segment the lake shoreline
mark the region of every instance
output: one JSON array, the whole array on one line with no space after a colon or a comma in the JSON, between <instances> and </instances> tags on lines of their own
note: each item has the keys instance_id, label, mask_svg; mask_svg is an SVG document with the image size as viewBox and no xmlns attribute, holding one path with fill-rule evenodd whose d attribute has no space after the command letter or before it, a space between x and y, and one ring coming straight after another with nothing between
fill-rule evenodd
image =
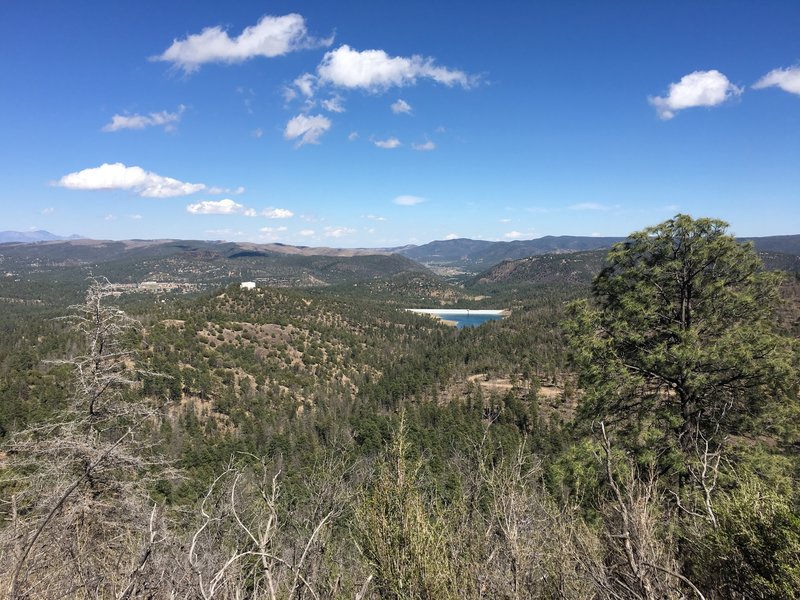
<instances>
[{"instance_id":1,"label":"lake shoreline","mask_svg":"<svg viewBox=\"0 0 800 600\"><path fill-rule=\"evenodd\" d=\"M420 314L426 314L439 315L444 314L451 315L463 315L467 316L472 315L495 315L504 317L509 316L511 311L508 309L438 309L416 308L407 308L403 310Z\"/></svg>"},{"instance_id":2,"label":"lake shoreline","mask_svg":"<svg viewBox=\"0 0 800 600\"><path fill-rule=\"evenodd\" d=\"M427 315L438 319L444 324L458 328L473 327L481 325L487 321L494 320L500 320L510 315L511 310L505 309L438 309L416 308L406 308L404 311Z\"/></svg>"}]
</instances>

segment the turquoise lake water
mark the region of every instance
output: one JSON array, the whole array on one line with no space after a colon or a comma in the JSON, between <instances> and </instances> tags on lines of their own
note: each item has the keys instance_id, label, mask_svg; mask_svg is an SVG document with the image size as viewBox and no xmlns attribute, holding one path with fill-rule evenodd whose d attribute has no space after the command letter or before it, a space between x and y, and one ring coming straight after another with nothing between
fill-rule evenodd
<instances>
[{"instance_id":1,"label":"turquoise lake water","mask_svg":"<svg viewBox=\"0 0 800 600\"><path fill-rule=\"evenodd\" d=\"M468 315L462 314L438 313L437 316L444 320L455 322L457 328L472 327L476 327L488 321L499 320L503 318L501 315L491 314L470 314Z\"/></svg>"}]
</instances>

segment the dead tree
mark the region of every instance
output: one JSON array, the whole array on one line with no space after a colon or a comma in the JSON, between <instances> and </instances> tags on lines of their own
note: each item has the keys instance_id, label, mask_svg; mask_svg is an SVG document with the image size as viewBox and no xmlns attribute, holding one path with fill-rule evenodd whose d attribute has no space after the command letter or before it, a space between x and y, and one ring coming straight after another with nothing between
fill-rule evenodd
<instances>
[{"instance_id":1,"label":"dead tree","mask_svg":"<svg viewBox=\"0 0 800 600\"><path fill-rule=\"evenodd\" d=\"M278 598L336 598L349 595L342 587L340 578L330 578L329 567L331 562L341 562L339 557L324 557L335 545L330 536L333 523L349 505L351 493L342 481L349 469L341 459L326 456L306 484L307 500L301 507L286 511L281 495L283 473L276 466L250 455L242 455L233 460L209 487L199 506L200 519L188 545L187 560L193 581L190 589L178 590L179 596L198 595L201 599L250 597L274 600ZM249 464L242 464L243 457Z\"/></svg>"},{"instance_id":2,"label":"dead tree","mask_svg":"<svg viewBox=\"0 0 800 600\"><path fill-rule=\"evenodd\" d=\"M611 442L606 432L605 423L600 422L604 455L604 465L609 486L612 493L610 502L606 505L604 518L607 541L608 557L604 572L594 576L605 597L630 600L655 600L660 598L681 597L683 589L689 589L699 600L705 600L700 590L686 577L680 573L675 556L675 548L659 521L659 509L664 504L653 471L645 478L641 478L637 469L628 463L625 478L620 478L615 469Z\"/></svg>"},{"instance_id":3,"label":"dead tree","mask_svg":"<svg viewBox=\"0 0 800 600\"><path fill-rule=\"evenodd\" d=\"M105 303L116 291L105 278L93 278L82 304L70 307L71 315L61 318L81 340L81 353L56 362L70 366L73 373L73 393L69 405L56 419L15 434L7 448L12 469L22 475L13 500L16 518L0 535L8 559L0 570L4 592L11 598L82 596L129 597L135 587L134 580L145 566L160 535L153 531L155 510L148 500L143 477L154 465L139 437L139 427L156 413L131 391L137 387L136 353L128 344L140 325L121 310Z\"/></svg>"}]
</instances>

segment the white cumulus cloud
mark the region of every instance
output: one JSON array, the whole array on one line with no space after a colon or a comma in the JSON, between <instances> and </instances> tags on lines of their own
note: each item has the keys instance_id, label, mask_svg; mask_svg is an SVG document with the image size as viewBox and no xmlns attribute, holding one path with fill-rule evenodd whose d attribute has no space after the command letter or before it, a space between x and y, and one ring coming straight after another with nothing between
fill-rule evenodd
<instances>
[{"instance_id":1,"label":"white cumulus cloud","mask_svg":"<svg viewBox=\"0 0 800 600\"><path fill-rule=\"evenodd\" d=\"M348 88L358 88L375 91L395 86L414 85L419 78L427 78L448 86L458 85L468 88L474 80L463 71L450 69L436 65L433 59L416 55L409 57L392 57L382 50L370 50L358 51L347 45L343 45L336 49L327 52L317 69L320 80L336 86Z\"/></svg>"},{"instance_id":2,"label":"white cumulus cloud","mask_svg":"<svg viewBox=\"0 0 800 600\"><path fill-rule=\"evenodd\" d=\"M294 214L291 210L280 208L271 208L263 210L261 214L266 217L272 219L281 219L290 218L294 216Z\"/></svg>"},{"instance_id":3,"label":"white cumulus cloud","mask_svg":"<svg viewBox=\"0 0 800 600\"><path fill-rule=\"evenodd\" d=\"M436 145L433 141L429 140L423 143L416 143L412 144L412 148L417 151L431 151L436 149Z\"/></svg>"},{"instance_id":4,"label":"white cumulus cloud","mask_svg":"<svg viewBox=\"0 0 800 600\"><path fill-rule=\"evenodd\" d=\"M410 195L402 195L397 197L393 201L393 203L402 206L413 206L425 202L425 199L421 197Z\"/></svg>"},{"instance_id":5,"label":"white cumulus cloud","mask_svg":"<svg viewBox=\"0 0 800 600\"><path fill-rule=\"evenodd\" d=\"M244 214L247 216L252 216L252 209L248 209L231 199L221 199L223 200L213 201L209 200L187 205L185 210L192 214L200 214L207 215L214 214L221 215Z\"/></svg>"},{"instance_id":6,"label":"white cumulus cloud","mask_svg":"<svg viewBox=\"0 0 800 600\"><path fill-rule=\"evenodd\" d=\"M402 99L398 99L397 101L391 104L391 109L394 114L409 114L412 112L412 108L409 103Z\"/></svg>"},{"instance_id":7,"label":"white cumulus cloud","mask_svg":"<svg viewBox=\"0 0 800 600\"><path fill-rule=\"evenodd\" d=\"M102 132L114 132L126 129L138 130L154 126L164 126L165 130L169 131L174 130L175 124L179 122L182 115L186 107L180 104L177 111L171 113L166 111L155 112L144 115L135 114L131 115L113 115L112 120L102 128Z\"/></svg>"},{"instance_id":8,"label":"white cumulus cloud","mask_svg":"<svg viewBox=\"0 0 800 600\"><path fill-rule=\"evenodd\" d=\"M221 26L209 27L196 34L192 34L181 40L176 39L161 55L155 56L152 60L169 62L188 73L195 71L202 65L208 63L239 63L255 57L272 57L281 56L300 49L331 45L332 38L321 40L309 36L304 19L300 14L290 14L283 16L263 16L256 25L247 27L238 36L232 37Z\"/></svg>"},{"instance_id":9,"label":"white cumulus cloud","mask_svg":"<svg viewBox=\"0 0 800 600\"><path fill-rule=\"evenodd\" d=\"M730 82L726 76L717 70L696 71L682 77L678 83L670 83L669 92L665 97L650 97L649 101L656 109L659 118L666 120L672 119L678 111L688 108L705 106L710 107L718 105L733 97L740 95L743 90Z\"/></svg>"},{"instance_id":10,"label":"white cumulus cloud","mask_svg":"<svg viewBox=\"0 0 800 600\"><path fill-rule=\"evenodd\" d=\"M400 147L402 144L397 138L391 137L385 140L378 140L374 141L375 146L384 149L394 149Z\"/></svg>"},{"instance_id":11,"label":"white cumulus cloud","mask_svg":"<svg viewBox=\"0 0 800 600\"><path fill-rule=\"evenodd\" d=\"M454 233L449 233L451 234L447 234L444 239L447 240L452 240L459 239L460 237L458 234Z\"/></svg>"},{"instance_id":12,"label":"white cumulus cloud","mask_svg":"<svg viewBox=\"0 0 800 600\"><path fill-rule=\"evenodd\" d=\"M101 166L67 174L57 181L55 185L75 190L126 190L131 191L143 197L163 198L189 195L206 189L207 185L199 183L189 183L147 171L138 166L127 166L122 163L105 163Z\"/></svg>"},{"instance_id":13,"label":"white cumulus cloud","mask_svg":"<svg viewBox=\"0 0 800 600\"><path fill-rule=\"evenodd\" d=\"M770 87L777 87L789 93L800 95L800 66L782 69L780 68L770 71L751 87L755 89L762 89Z\"/></svg>"},{"instance_id":14,"label":"white cumulus cloud","mask_svg":"<svg viewBox=\"0 0 800 600\"><path fill-rule=\"evenodd\" d=\"M521 239L525 237L525 234L521 232L515 230L505 233L503 237L507 239Z\"/></svg>"},{"instance_id":15,"label":"white cumulus cloud","mask_svg":"<svg viewBox=\"0 0 800 600\"><path fill-rule=\"evenodd\" d=\"M319 143L319 139L331 126L331 121L323 115L310 116L303 114L299 114L290 120L287 124L284 131L284 138L288 140L297 139L296 147L306 144L315 144Z\"/></svg>"}]
</instances>

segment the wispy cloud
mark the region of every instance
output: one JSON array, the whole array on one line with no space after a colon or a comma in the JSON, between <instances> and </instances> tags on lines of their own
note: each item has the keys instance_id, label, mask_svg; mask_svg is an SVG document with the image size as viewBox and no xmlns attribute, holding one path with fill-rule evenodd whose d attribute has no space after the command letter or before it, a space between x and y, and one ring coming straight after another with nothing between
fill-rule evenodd
<instances>
[{"instance_id":1,"label":"wispy cloud","mask_svg":"<svg viewBox=\"0 0 800 600\"><path fill-rule=\"evenodd\" d=\"M74 190L124 190L131 191L142 197L164 198L188 195L207 189L207 185L200 183L189 183L147 171L138 166L129 167L122 163L104 163L103 165L67 174L57 181L54 185Z\"/></svg>"},{"instance_id":2,"label":"wispy cloud","mask_svg":"<svg viewBox=\"0 0 800 600\"><path fill-rule=\"evenodd\" d=\"M315 91L315 86L317 79L315 76L309 73L305 73L294 80L293 84L305 97L309 98L313 96Z\"/></svg>"},{"instance_id":3,"label":"wispy cloud","mask_svg":"<svg viewBox=\"0 0 800 600\"><path fill-rule=\"evenodd\" d=\"M360 134L356 131L352 131L352 132L348 134L348 141L352 142L358 139L359 135Z\"/></svg>"},{"instance_id":4,"label":"wispy cloud","mask_svg":"<svg viewBox=\"0 0 800 600\"><path fill-rule=\"evenodd\" d=\"M397 138L391 137L385 140L375 140L374 145L380 148L385 149L394 149L400 147L402 144Z\"/></svg>"},{"instance_id":5,"label":"wispy cloud","mask_svg":"<svg viewBox=\"0 0 800 600\"><path fill-rule=\"evenodd\" d=\"M329 227L324 227L324 236L329 237L338 238L353 234L357 231L353 228L341 227Z\"/></svg>"},{"instance_id":6,"label":"wispy cloud","mask_svg":"<svg viewBox=\"0 0 800 600\"><path fill-rule=\"evenodd\" d=\"M772 70L756 82L752 87L755 89L762 89L770 87L777 87L789 93L800 95L800 66L796 66L783 69L780 68Z\"/></svg>"},{"instance_id":7,"label":"wispy cloud","mask_svg":"<svg viewBox=\"0 0 800 600\"><path fill-rule=\"evenodd\" d=\"M462 237L455 233L450 233L446 235L444 239L446 240L450 240L459 239L460 237Z\"/></svg>"},{"instance_id":8,"label":"wispy cloud","mask_svg":"<svg viewBox=\"0 0 800 600\"><path fill-rule=\"evenodd\" d=\"M242 186L233 189L229 188L225 188L217 186L213 186L206 189L207 193L214 195L223 194L231 194L240 195L245 192L245 188Z\"/></svg>"},{"instance_id":9,"label":"wispy cloud","mask_svg":"<svg viewBox=\"0 0 800 600\"><path fill-rule=\"evenodd\" d=\"M297 99L298 94L297 90L289 86L285 86L282 91L283 100L287 105L292 102L296 97Z\"/></svg>"},{"instance_id":10,"label":"wispy cloud","mask_svg":"<svg viewBox=\"0 0 800 600\"><path fill-rule=\"evenodd\" d=\"M283 16L263 16L256 25L247 27L238 36L232 37L220 26L209 27L196 34L192 34L181 40L176 39L161 55L155 56L151 60L168 62L188 73L198 70L201 65L208 63L239 63L255 57L272 57L281 56L297 50L330 45L333 41L332 37L327 39L317 39L308 34L304 18L298 14L290 14Z\"/></svg>"},{"instance_id":11,"label":"wispy cloud","mask_svg":"<svg viewBox=\"0 0 800 600\"><path fill-rule=\"evenodd\" d=\"M376 221L383 222L388 220L384 217L370 214L365 216L365 219Z\"/></svg>"},{"instance_id":12,"label":"wispy cloud","mask_svg":"<svg viewBox=\"0 0 800 600\"><path fill-rule=\"evenodd\" d=\"M519 231L514 230L506 233L502 236L506 239L522 239L526 237L526 234L523 233Z\"/></svg>"},{"instance_id":13,"label":"wispy cloud","mask_svg":"<svg viewBox=\"0 0 800 600\"><path fill-rule=\"evenodd\" d=\"M670 83L669 92L665 97L650 97L649 101L656 109L659 118L665 120L672 119L678 111L694 107L711 107L719 105L733 97L740 95L743 90L730 82L726 76L717 70L696 71L682 77L678 83Z\"/></svg>"},{"instance_id":14,"label":"wispy cloud","mask_svg":"<svg viewBox=\"0 0 800 600\"><path fill-rule=\"evenodd\" d=\"M393 203L402 206L412 206L420 204L425 202L425 198L420 197L411 195L401 195L394 198Z\"/></svg>"},{"instance_id":15,"label":"wispy cloud","mask_svg":"<svg viewBox=\"0 0 800 600\"><path fill-rule=\"evenodd\" d=\"M224 199L216 201L207 200L192 204L186 205L186 211L192 214L212 215L228 215L241 214L247 216L255 216L255 210L247 208L231 199Z\"/></svg>"},{"instance_id":16,"label":"wispy cloud","mask_svg":"<svg viewBox=\"0 0 800 600\"><path fill-rule=\"evenodd\" d=\"M256 96L255 91L251 88L243 87L241 86L236 89L237 94L243 97L243 103L248 114L253 114L253 101Z\"/></svg>"},{"instance_id":17,"label":"wispy cloud","mask_svg":"<svg viewBox=\"0 0 800 600\"><path fill-rule=\"evenodd\" d=\"M339 113L345 112L342 97L335 95L323 101L322 100L321 104L324 109L330 112Z\"/></svg>"},{"instance_id":18,"label":"wispy cloud","mask_svg":"<svg viewBox=\"0 0 800 600\"><path fill-rule=\"evenodd\" d=\"M277 227L263 227L258 230L264 233L269 233L284 232L288 230L289 229L285 226L281 226Z\"/></svg>"},{"instance_id":19,"label":"wispy cloud","mask_svg":"<svg viewBox=\"0 0 800 600\"><path fill-rule=\"evenodd\" d=\"M417 151L431 151L436 149L436 145L433 141L429 140L423 143L416 143L412 144L412 148Z\"/></svg>"},{"instance_id":20,"label":"wispy cloud","mask_svg":"<svg viewBox=\"0 0 800 600\"><path fill-rule=\"evenodd\" d=\"M391 109L394 114L411 114L412 108L409 103L402 99L398 99L398 100L391 104Z\"/></svg>"},{"instance_id":21,"label":"wispy cloud","mask_svg":"<svg viewBox=\"0 0 800 600\"><path fill-rule=\"evenodd\" d=\"M571 210L594 211L608 211L614 208L618 208L618 206L611 206L599 203L593 202L584 202L571 205L568 208Z\"/></svg>"},{"instance_id":22,"label":"wispy cloud","mask_svg":"<svg viewBox=\"0 0 800 600\"><path fill-rule=\"evenodd\" d=\"M175 125L179 122L186 107L180 104L175 112L162 111L150 113L146 115L134 114L117 114L113 115L112 120L102 128L102 132L116 132L124 129L139 130L149 127L159 126L163 126L166 131L171 131L175 129Z\"/></svg>"},{"instance_id":23,"label":"wispy cloud","mask_svg":"<svg viewBox=\"0 0 800 600\"><path fill-rule=\"evenodd\" d=\"M290 120L287 124L284 131L284 138L287 140L297 140L296 147L306 144L318 144L321 136L331 128L331 121L323 115L310 116L303 114L299 114Z\"/></svg>"},{"instance_id":24,"label":"wispy cloud","mask_svg":"<svg viewBox=\"0 0 800 600\"><path fill-rule=\"evenodd\" d=\"M389 56L385 51L376 49L361 51L356 50L347 45L343 45L336 49L327 52L317 69L320 80L336 86L353 89L358 88L375 91L397 86L414 85L420 77L430 79L447 86L459 85L467 88L477 80L460 70L454 70L436 65L434 59L416 55L409 57Z\"/></svg>"},{"instance_id":25,"label":"wispy cloud","mask_svg":"<svg viewBox=\"0 0 800 600\"><path fill-rule=\"evenodd\" d=\"M299 231L299 235L305 237L310 237L315 235L315 230L311 229L304 229Z\"/></svg>"},{"instance_id":26,"label":"wispy cloud","mask_svg":"<svg viewBox=\"0 0 800 600\"><path fill-rule=\"evenodd\" d=\"M54 213L55 209L52 207L48 207L38 211L43 215L49 215Z\"/></svg>"}]
</instances>

